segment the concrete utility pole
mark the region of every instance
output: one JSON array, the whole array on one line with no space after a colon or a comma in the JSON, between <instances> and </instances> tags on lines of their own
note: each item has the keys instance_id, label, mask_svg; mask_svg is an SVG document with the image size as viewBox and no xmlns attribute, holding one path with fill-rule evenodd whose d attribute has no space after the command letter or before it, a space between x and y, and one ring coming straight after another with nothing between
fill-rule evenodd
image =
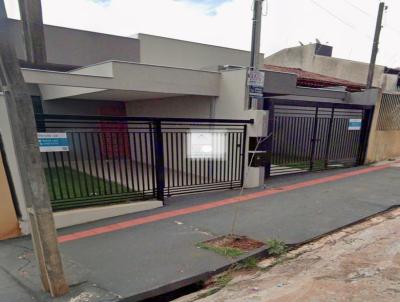
<instances>
[{"instance_id":1,"label":"concrete utility pole","mask_svg":"<svg viewBox=\"0 0 400 302\"><path fill-rule=\"evenodd\" d=\"M264 74L258 71L259 67L260 42L261 38L262 5L264 0L254 0L253 5L252 33L250 68L248 77L249 95L248 109L261 109L262 103L258 101L262 98L262 93L264 82Z\"/></svg>"},{"instance_id":2,"label":"concrete utility pole","mask_svg":"<svg viewBox=\"0 0 400 302\"><path fill-rule=\"evenodd\" d=\"M62 262L59 250L53 215L40 152L39 152L35 120L31 97L20 68L16 54L9 35L7 18L4 1L0 0L0 73L1 89L5 96L7 109L10 119L15 149L20 169L27 209L30 218L32 239L44 289L50 292L53 297L60 296L68 292L69 288L64 274Z\"/></svg>"},{"instance_id":3,"label":"concrete utility pole","mask_svg":"<svg viewBox=\"0 0 400 302\"><path fill-rule=\"evenodd\" d=\"M39 64L43 64L47 62L46 53L44 30L43 22L42 17L42 13L41 0L18 0L21 18L23 25L23 29L26 49L27 59L28 63Z\"/></svg>"},{"instance_id":4,"label":"concrete utility pole","mask_svg":"<svg viewBox=\"0 0 400 302\"><path fill-rule=\"evenodd\" d=\"M379 3L379 9L377 19L376 26L372 51L369 67L369 69L367 81L367 89L369 89L372 87L374 75L376 60L379 49L379 45L380 35L382 27L382 23L384 10L388 9L387 8L384 2Z\"/></svg>"},{"instance_id":5,"label":"concrete utility pole","mask_svg":"<svg viewBox=\"0 0 400 302\"><path fill-rule=\"evenodd\" d=\"M262 4L264 0L254 0L253 17L252 32L251 53L251 57L250 68L253 69L258 69L259 65L260 42L261 36L261 32L262 10Z\"/></svg>"}]
</instances>

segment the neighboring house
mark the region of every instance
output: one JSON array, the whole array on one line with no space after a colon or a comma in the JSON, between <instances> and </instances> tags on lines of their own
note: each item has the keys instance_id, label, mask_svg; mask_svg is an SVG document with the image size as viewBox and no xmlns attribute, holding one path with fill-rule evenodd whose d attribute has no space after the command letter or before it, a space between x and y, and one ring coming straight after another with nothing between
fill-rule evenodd
<instances>
[{"instance_id":1,"label":"neighboring house","mask_svg":"<svg viewBox=\"0 0 400 302\"><path fill-rule=\"evenodd\" d=\"M166 187L165 194L189 193L196 188L208 191L210 179L215 188L233 187L233 179L225 181L231 175L239 175L234 180L237 187L243 180L246 187L261 186L272 171L285 170L275 174L309 171L343 165L356 165L362 163L364 158L370 113L377 99L377 89L365 90L359 84L289 69L281 69L270 66L259 66L265 77L262 100L256 108L249 110L249 94L247 80L251 52L143 34L132 37L122 37L45 25L45 33L48 63L42 66L33 66L25 62L22 27L18 20L10 20L9 26L22 67L23 76L30 89L36 113L88 116L128 116L133 124L107 124L107 117L97 118L94 123L84 119L55 124L47 120L38 124L39 131L66 132L71 142L71 153L47 153L43 157L50 179L57 180L49 185L60 187L51 194L59 196L58 205L67 199L74 204L77 189L82 190L80 183L69 190L67 182L84 180L85 206L90 205L91 198L102 199L106 190L108 198L118 198L114 191L147 194L154 199L156 190L154 179L157 172L154 168L154 124L144 119L139 127L137 117L255 120L252 125L232 127L224 123L206 124L201 128L230 132L229 127L236 129L225 141L227 147L223 156L210 164L202 159L188 159L185 136L195 126L182 124L164 130L164 153ZM27 215L20 176L21 170L15 155L9 120L2 95L0 93L0 124L15 190L21 212L21 230L26 233ZM77 212L56 214L56 225L64 226L83 222ZM106 208L106 215L122 214L120 210ZM356 126L350 129L351 120L356 120ZM213 176L214 168L220 171L218 176ZM194 184L188 182L188 178L195 178ZM255 152L254 161L249 162ZM267 144L256 143L265 140ZM105 217L103 213L95 217Z\"/></svg>"},{"instance_id":2,"label":"neighboring house","mask_svg":"<svg viewBox=\"0 0 400 302\"><path fill-rule=\"evenodd\" d=\"M333 46L324 45L318 44L312 44L288 48L277 52L265 58L264 63L268 65L273 65L292 68L299 68L305 71L317 73L323 75L342 79L358 83L366 83L369 67L369 63L360 62L332 57ZM400 90L399 69L376 65L373 86L381 88L387 92L395 92Z\"/></svg>"}]
</instances>

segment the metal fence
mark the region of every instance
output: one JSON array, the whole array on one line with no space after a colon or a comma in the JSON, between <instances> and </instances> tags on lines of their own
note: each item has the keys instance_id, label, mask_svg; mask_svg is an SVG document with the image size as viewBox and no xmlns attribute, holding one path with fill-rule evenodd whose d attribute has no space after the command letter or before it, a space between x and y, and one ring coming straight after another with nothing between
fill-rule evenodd
<instances>
[{"instance_id":1,"label":"metal fence","mask_svg":"<svg viewBox=\"0 0 400 302\"><path fill-rule=\"evenodd\" d=\"M382 96L381 104L378 119L377 131L396 131L400 130L400 94L392 94L384 93Z\"/></svg>"},{"instance_id":2,"label":"metal fence","mask_svg":"<svg viewBox=\"0 0 400 302\"><path fill-rule=\"evenodd\" d=\"M51 199L54 210L62 210L80 207L116 203L155 198L163 200L164 196L240 187L243 180L244 159L246 135L246 123L251 121L231 120L191 119L170 119L123 117L90 116L36 115L38 132L57 133L66 133L69 146L68 152L43 152L42 156ZM210 132L219 143L218 156L197 157L190 153L189 146L193 135L206 135Z\"/></svg>"},{"instance_id":3,"label":"metal fence","mask_svg":"<svg viewBox=\"0 0 400 302\"><path fill-rule=\"evenodd\" d=\"M273 133L269 148L270 152L270 166L268 172L270 176L328 169L339 167L354 166L361 163L365 151L369 120L369 109L365 109L355 106L342 106L330 104L321 104L312 106L305 104L296 106L289 104L272 104L270 108L270 123ZM360 122L360 127L353 128L349 127L351 120Z\"/></svg>"}]
</instances>

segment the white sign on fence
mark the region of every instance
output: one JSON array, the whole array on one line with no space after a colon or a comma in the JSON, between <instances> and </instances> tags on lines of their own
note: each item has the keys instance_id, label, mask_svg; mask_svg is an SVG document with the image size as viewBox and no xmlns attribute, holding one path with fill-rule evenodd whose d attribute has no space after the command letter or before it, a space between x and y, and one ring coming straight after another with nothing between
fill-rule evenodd
<instances>
[{"instance_id":1,"label":"white sign on fence","mask_svg":"<svg viewBox=\"0 0 400 302\"><path fill-rule=\"evenodd\" d=\"M47 133L39 132L41 133L37 133L39 145L40 152L65 152L69 151L69 143L68 138L66 133Z\"/></svg>"},{"instance_id":2,"label":"white sign on fence","mask_svg":"<svg viewBox=\"0 0 400 302\"><path fill-rule=\"evenodd\" d=\"M216 131L210 130L206 131L202 130L192 129L189 135L188 146L188 157L196 159L196 158L205 159L209 158L218 159L224 158L226 150L225 139L226 141L226 131L220 130Z\"/></svg>"},{"instance_id":3,"label":"white sign on fence","mask_svg":"<svg viewBox=\"0 0 400 302\"><path fill-rule=\"evenodd\" d=\"M350 119L349 122L348 130L354 131L357 130L361 130L362 123L362 119Z\"/></svg>"}]
</instances>

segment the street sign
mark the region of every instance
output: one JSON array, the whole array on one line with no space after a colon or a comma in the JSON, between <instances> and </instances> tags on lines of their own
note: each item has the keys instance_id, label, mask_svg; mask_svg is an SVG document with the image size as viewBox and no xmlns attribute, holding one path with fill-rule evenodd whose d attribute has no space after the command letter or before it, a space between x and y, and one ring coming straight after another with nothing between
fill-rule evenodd
<instances>
[{"instance_id":1,"label":"street sign","mask_svg":"<svg viewBox=\"0 0 400 302\"><path fill-rule=\"evenodd\" d=\"M261 72L257 70L249 70L248 73L248 78L249 96L253 98L262 98L263 96L264 82L265 76L264 72Z\"/></svg>"},{"instance_id":2,"label":"street sign","mask_svg":"<svg viewBox=\"0 0 400 302\"><path fill-rule=\"evenodd\" d=\"M357 130L361 130L362 124L362 119L349 119L349 123L348 130L353 131Z\"/></svg>"},{"instance_id":3,"label":"street sign","mask_svg":"<svg viewBox=\"0 0 400 302\"><path fill-rule=\"evenodd\" d=\"M69 151L69 143L68 138L66 133L37 133L39 144L39 145L40 152L65 152Z\"/></svg>"}]
</instances>

